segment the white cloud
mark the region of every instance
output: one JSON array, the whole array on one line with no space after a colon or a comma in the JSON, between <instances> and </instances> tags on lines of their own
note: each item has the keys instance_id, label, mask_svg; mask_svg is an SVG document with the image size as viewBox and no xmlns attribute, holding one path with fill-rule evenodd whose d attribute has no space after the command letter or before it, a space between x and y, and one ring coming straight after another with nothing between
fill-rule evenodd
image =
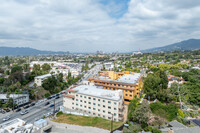
<instances>
[{"instance_id":1,"label":"white cloud","mask_svg":"<svg viewBox=\"0 0 200 133\"><path fill-rule=\"evenodd\" d=\"M171 43L191 38L198 38L200 35L200 7L200 2L193 0L188 1L186 0L158 0L132 0L129 2L127 12L120 18L112 17L112 13L116 13L120 12L117 8L121 8L120 5L112 5L113 1L106 5L102 5L99 1L87 0L82 0L78 1L72 0L42 0L38 1L32 0L0 0L1 4L0 5L0 46L26 46L46 50L55 50L79 52L95 52L96 50L111 51L127 51L150 48L156 46L162 46Z\"/></svg>"}]
</instances>

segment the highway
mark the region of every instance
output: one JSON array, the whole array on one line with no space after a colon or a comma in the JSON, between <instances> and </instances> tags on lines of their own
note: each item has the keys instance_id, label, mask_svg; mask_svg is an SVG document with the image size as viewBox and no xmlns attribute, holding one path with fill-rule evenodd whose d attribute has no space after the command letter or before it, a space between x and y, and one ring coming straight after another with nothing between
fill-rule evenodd
<instances>
[{"instance_id":1,"label":"highway","mask_svg":"<svg viewBox=\"0 0 200 133\"><path fill-rule=\"evenodd\" d=\"M5 122L3 120L4 117L9 116L10 118L10 120L17 118L19 118L26 121L26 122L31 123L32 123L37 120L42 118L45 115L47 115L47 113L53 113L54 107L50 107L51 104L54 104L54 99L50 99L50 100L45 101L37 104L33 106L28 108L29 109L23 109L19 112L12 112L7 115L0 118L0 123L1 123ZM58 109L61 105L62 107L63 102L62 97L58 98L60 99L55 99L55 108ZM24 110L28 110L30 112L26 114L25 115L21 115L20 112ZM45 106L46 101L47 102L50 102L50 104Z\"/></svg>"},{"instance_id":2,"label":"highway","mask_svg":"<svg viewBox=\"0 0 200 133\"><path fill-rule=\"evenodd\" d=\"M10 112L2 115L1 113L0 118L0 124L4 122L3 119L4 118L7 116L11 117L10 118L9 120L16 119L14 118L19 118L26 121L26 122L31 123L35 123L33 122L40 119L44 116L50 113L54 114L53 113L54 107L50 107L51 104L54 104L54 98L53 98L49 100L46 99L45 101L40 100L35 104L37 105L32 106L27 109L22 109L21 111L17 112ZM103 65L96 65L91 69L87 71L87 72L78 84L82 84L83 81L87 81L89 77L97 76L99 71L101 70L102 66ZM55 108L57 109L61 106L63 105L63 99L61 95L59 99L55 99ZM20 112L24 110L28 110L30 112L26 114L25 115L21 115ZM45 105L46 102L50 102L50 104L49 105Z\"/></svg>"}]
</instances>

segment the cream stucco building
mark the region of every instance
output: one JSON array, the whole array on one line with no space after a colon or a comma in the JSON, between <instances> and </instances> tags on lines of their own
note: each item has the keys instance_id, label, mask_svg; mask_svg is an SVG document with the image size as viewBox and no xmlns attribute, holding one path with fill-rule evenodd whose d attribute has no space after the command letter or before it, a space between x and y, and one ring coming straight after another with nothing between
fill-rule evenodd
<instances>
[{"instance_id":1,"label":"cream stucco building","mask_svg":"<svg viewBox=\"0 0 200 133\"><path fill-rule=\"evenodd\" d=\"M74 111L81 112L90 116L95 116L100 117L111 120L113 114L113 120L116 121L123 121L124 119L124 112L123 95L123 91L121 90L115 90L117 91L101 89L96 87L97 86L81 85L81 86L73 87L69 89L68 88L68 93L65 95L64 96L63 101L64 99L63 106L66 108Z\"/></svg>"}]
</instances>

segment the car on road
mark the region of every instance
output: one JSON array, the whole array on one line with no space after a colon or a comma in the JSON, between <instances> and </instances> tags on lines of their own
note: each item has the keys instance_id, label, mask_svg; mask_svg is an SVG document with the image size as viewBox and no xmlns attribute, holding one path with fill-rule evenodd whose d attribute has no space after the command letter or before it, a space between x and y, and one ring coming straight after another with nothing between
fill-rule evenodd
<instances>
[{"instance_id":1,"label":"car on road","mask_svg":"<svg viewBox=\"0 0 200 133\"><path fill-rule=\"evenodd\" d=\"M29 111L27 110L23 110L25 111L21 111L20 114L23 115L27 114Z\"/></svg>"},{"instance_id":2,"label":"car on road","mask_svg":"<svg viewBox=\"0 0 200 133\"><path fill-rule=\"evenodd\" d=\"M23 108L26 109L30 107L31 106L27 105Z\"/></svg>"},{"instance_id":3,"label":"car on road","mask_svg":"<svg viewBox=\"0 0 200 133\"><path fill-rule=\"evenodd\" d=\"M51 96L46 99L49 100L52 98L52 97Z\"/></svg>"},{"instance_id":4,"label":"car on road","mask_svg":"<svg viewBox=\"0 0 200 133\"><path fill-rule=\"evenodd\" d=\"M36 103L31 103L30 107L31 106L34 106L35 104Z\"/></svg>"},{"instance_id":5,"label":"car on road","mask_svg":"<svg viewBox=\"0 0 200 133\"><path fill-rule=\"evenodd\" d=\"M48 107L54 107L54 104L52 104Z\"/></svg>"},{"instance_id":6,"label":"car on road","mask_svg":"<svg viewBox=\"0 0 200 133\"><path fill-rule=\"evenodd\" d=\"M59 99L61 97L57 96L56 97L55 99Z\"/></svg>"},{"instance_id":7,"label":"car on road","mask_svg":"<svg viewBox=\"0 0 200 133\"><path fill-rule=\"evenodd\" d=\"M16 109L16 113L17 112L21 111L21 108L17 108L19 109Z\"/></svg>"},{"instance_id":8,"label":"car on road","mask_svg":"<svg viewBox=\"0 0 200 133\"><path fill-rule=\"evenodd\" d=\"M49 104L50 104L50 102L46 102L45 105L45 106Z\"/></svg>"},{"instance_id":9,"label":"car on road","mask_svg":"<svg viewBox=\"0 0 200 133\"><path fill-rule=\"evenodd\" d=\"M10 119L10 116L6 116L4 119L3 117L3 121L6 121Z\"/></svg>"}]
</instances>

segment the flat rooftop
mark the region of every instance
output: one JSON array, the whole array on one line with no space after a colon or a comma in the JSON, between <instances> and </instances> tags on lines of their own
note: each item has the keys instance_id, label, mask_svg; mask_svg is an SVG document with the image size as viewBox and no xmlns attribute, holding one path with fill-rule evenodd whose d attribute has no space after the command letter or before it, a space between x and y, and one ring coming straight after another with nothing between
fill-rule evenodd
<instances>
[{"instance_id":1,"label":"flat rooftop","mask_svg":"<svg viewBox=\"0 0 200 133\"><path fill-rule=\"evenodd\" d=\"M120 77L116 80L117 82L130 83L137 83L137 82L141 75L140 73L136 73L132 74L126 74Z\"/></svg>"},{"instance_id":2,"label":"flat rooftop","mask_svg":"<svg viewBox=\"0 0 200 133\"><path fill-rule=\"evenodd\" d=\"M35 77L35 78L39 78L42 79L48 77L52 76L50 75L52 74L47 74L43 75Z\"/></svg>"},{"instance_id":3,"label":"flat rooftop","mask_svg":"<svg viewBox=\"0 0 200 133\"><path fill-rule=\"evenodd\" d=\"M127 74L123 75L116 80L111 79L108 77L100 76L97 78L95 79L101 80L112 81L116 82L129 83L133 83L131 84L137 83L137 82L141 75L140 73L135 73L133 74Z\"/></svg>"},{"instance_id":4,"label":"flat rooftop","mask_svg":"<svg viewBox=\"0 0 200 133\"><path fill-rule=\"evenodd\" d=\"M10 94L9 97L12 98L18 98L26 96L29 96L29 94ZM7 98L7 94L0 94L0 99L8 99L10 98Z\"/></svg>"},{"instance_id":5,"label":"flat rooftop","mask_svg":"<svg viewBox=\"0 0 200 133\"><path fill-rule=\"evenodd\" d=\"M116 91L103 89L98 88L95 86L83 85L79 85L81 86L78 86L72 89L73 90L77 91L76 93L87 95L101 98L106 99L108 99L118 101L122 99L123 93L122 95L122 90L114 90Z\"/></svg>"}]
</instances>

